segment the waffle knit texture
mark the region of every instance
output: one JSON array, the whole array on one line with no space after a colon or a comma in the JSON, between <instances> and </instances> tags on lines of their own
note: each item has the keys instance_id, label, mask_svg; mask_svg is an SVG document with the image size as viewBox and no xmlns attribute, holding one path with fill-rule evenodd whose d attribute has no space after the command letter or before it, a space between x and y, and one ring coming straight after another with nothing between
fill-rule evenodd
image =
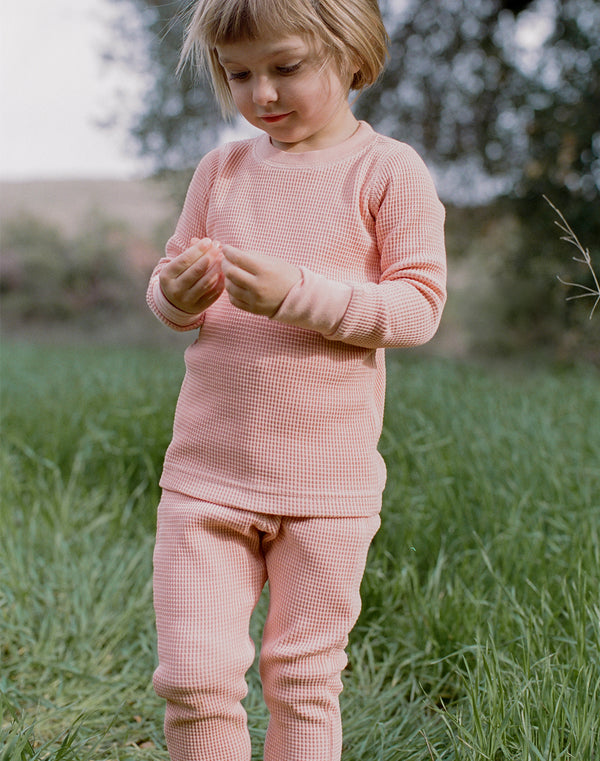
<instances>
[{"instance_id":1,"label":"waffle knit texture","mask_svg":"<svg viewBox=\"0 0 600 761\"><path fill-rule=\"evenodd\" d=\"M165 490L158 511L157 540L154 555L154 597L158 636L159 666L153 678L157 693L166 698L165 733L171 761L250 761L251 747L246 714L241 701L248 691L244 675L254 659L254 645L249 635L249 620L265 582L269 578L269 608L262 638L260 669L264 698L271 714L264 749L264 761L339 761L343 744L339 700L342 683L340 673L348 661L344 649L361 607L359 590L370 542L379 525L379 515L361 518L300 518L262 514L208 503Z\"/></svg>"},{"instance_id":2,"label":"waffle knit texture","mask_svg":"<svg viewBox=\"0 0 600 761\"><path fill-rule=\"evenodd\" d=\"M274 148L267 135L231 143L208 153L195 171L177 228L151 278L147 301L157 316L174 330L200 330L197 340L185 351L186 373L177 405L172 440L166 456L160 486L210 502L281 515L312 516L365 516L379 512L386 468L377 448L382 425L385 391L384 348L416 346L428 341L437 329L445 300L446 264L443 232L444 212L427 168L409 146L376 133L363 121L353 136L337 146L304 153L290 153ZM208 237L244 250L280 257L300 268L302 275L272 319L235 309L225 293L201 315L190 315L171 306L159 287L159 273L165 263L188 248L192 237Z\"/></svg>"}]
</instances>

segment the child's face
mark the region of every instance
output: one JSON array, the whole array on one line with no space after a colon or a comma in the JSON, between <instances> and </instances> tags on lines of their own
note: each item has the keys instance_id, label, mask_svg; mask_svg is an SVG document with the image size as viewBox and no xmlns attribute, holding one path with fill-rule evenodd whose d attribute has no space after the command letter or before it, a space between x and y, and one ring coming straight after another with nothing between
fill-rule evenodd
<instances>
[{"instance_id":1,"label":"child's face","mask_svg":"<svg viewBox=\"0 0 600 761\"><path fill-rule=\"evenodd\" d=\"M267 133L276 147L293 152L316 150L335 145L353 134L357 124L348 104L348 86L342 82L340 75L332 62L323 63L322 57L301 36L288 36L277 39L262 39L224 44L217 47L219 59L225 71L236 107L246 120Z\"/></svg>"}]
</instances>

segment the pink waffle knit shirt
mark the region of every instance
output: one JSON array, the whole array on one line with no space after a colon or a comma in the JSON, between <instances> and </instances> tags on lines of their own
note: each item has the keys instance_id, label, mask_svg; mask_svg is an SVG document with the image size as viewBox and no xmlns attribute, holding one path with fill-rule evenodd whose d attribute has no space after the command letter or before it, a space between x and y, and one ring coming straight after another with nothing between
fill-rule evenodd
<instances>
[{"instance_id":1,"label":"pink waffle knit shirt","mask_svg":"<svg viewBox=\"0 0 600 761\"><path fill-rule=\"evenodd\" d=\"M267 134L225 145L207 154L195 171L176 230L152 275L148 290L148 303L156 315L174 330L199 330L198 337L185 352L186 372L176 409L172 441L166 453L160 486L210 502L268 514L303 516L369 516L379 511L387 472L377 448L382 426L385 391L384 348L413 346L427 342L437 330L445 299L444 211L424 163L409 146L378 134L363 121L351 138L333 147L304 153L283 152L272 145ZM164 264L188 248L192 237L207 237L241 249L279 257L300 267L302 276L271 319L234 308L225 293L201 315L189 315L170 304L159 287L159 273Z\"/></svg>"}]
</instances>

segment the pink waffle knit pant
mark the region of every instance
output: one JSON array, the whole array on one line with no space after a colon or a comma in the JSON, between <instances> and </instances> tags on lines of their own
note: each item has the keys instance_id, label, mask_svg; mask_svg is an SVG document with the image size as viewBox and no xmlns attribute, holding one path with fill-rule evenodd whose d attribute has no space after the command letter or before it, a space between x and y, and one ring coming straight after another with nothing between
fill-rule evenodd
<instances>
[{"instance_id":1,"label":"pink waffle knit pant","mask_svg":"<svg viewBox=\"0 0 600 761\"><path fill-rule=\"evenodd\" d=\"M165 734L172 761L250 761L251 749L245 712L240 702L247 692L245 674L254 659L254 646L249 634L249 620L265 582L269 579L269 609L263 635L260 666L264 698L271 714L264 750L264 761L340 761L342 736L338 696L342 688L340 674L346 664L345 646L360 609L359 589L370 543L379 526L379 517L351 518L304 518L280 517L221 506L165 491L159 509L157 541L155 552L154 589L158 636L159 664L154 676L155 691L167 700Z\"/></svg>"}]
</instances>

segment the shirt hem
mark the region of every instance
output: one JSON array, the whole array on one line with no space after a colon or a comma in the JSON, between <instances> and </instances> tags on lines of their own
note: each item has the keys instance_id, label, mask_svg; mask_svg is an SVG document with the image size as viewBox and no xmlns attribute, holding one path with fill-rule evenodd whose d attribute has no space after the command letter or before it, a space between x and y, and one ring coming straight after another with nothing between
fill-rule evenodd
<instances>
[{"instance_id":1,"label":"shirt hem","mask_svg":"<svg viewBox=\"0 0 600 761\"><path fill-rule=\"evenodd\" d=\"M163 473L159 483L161 488L215 504L272 515L295 517L368 517L380 513L381 509L383 488L379 493L361 495L340 493L328 495L318 494L304 494L292 495L262 492L224 484L217 484L200 480L197 475Z\"/></svg>"}]
</instances>

